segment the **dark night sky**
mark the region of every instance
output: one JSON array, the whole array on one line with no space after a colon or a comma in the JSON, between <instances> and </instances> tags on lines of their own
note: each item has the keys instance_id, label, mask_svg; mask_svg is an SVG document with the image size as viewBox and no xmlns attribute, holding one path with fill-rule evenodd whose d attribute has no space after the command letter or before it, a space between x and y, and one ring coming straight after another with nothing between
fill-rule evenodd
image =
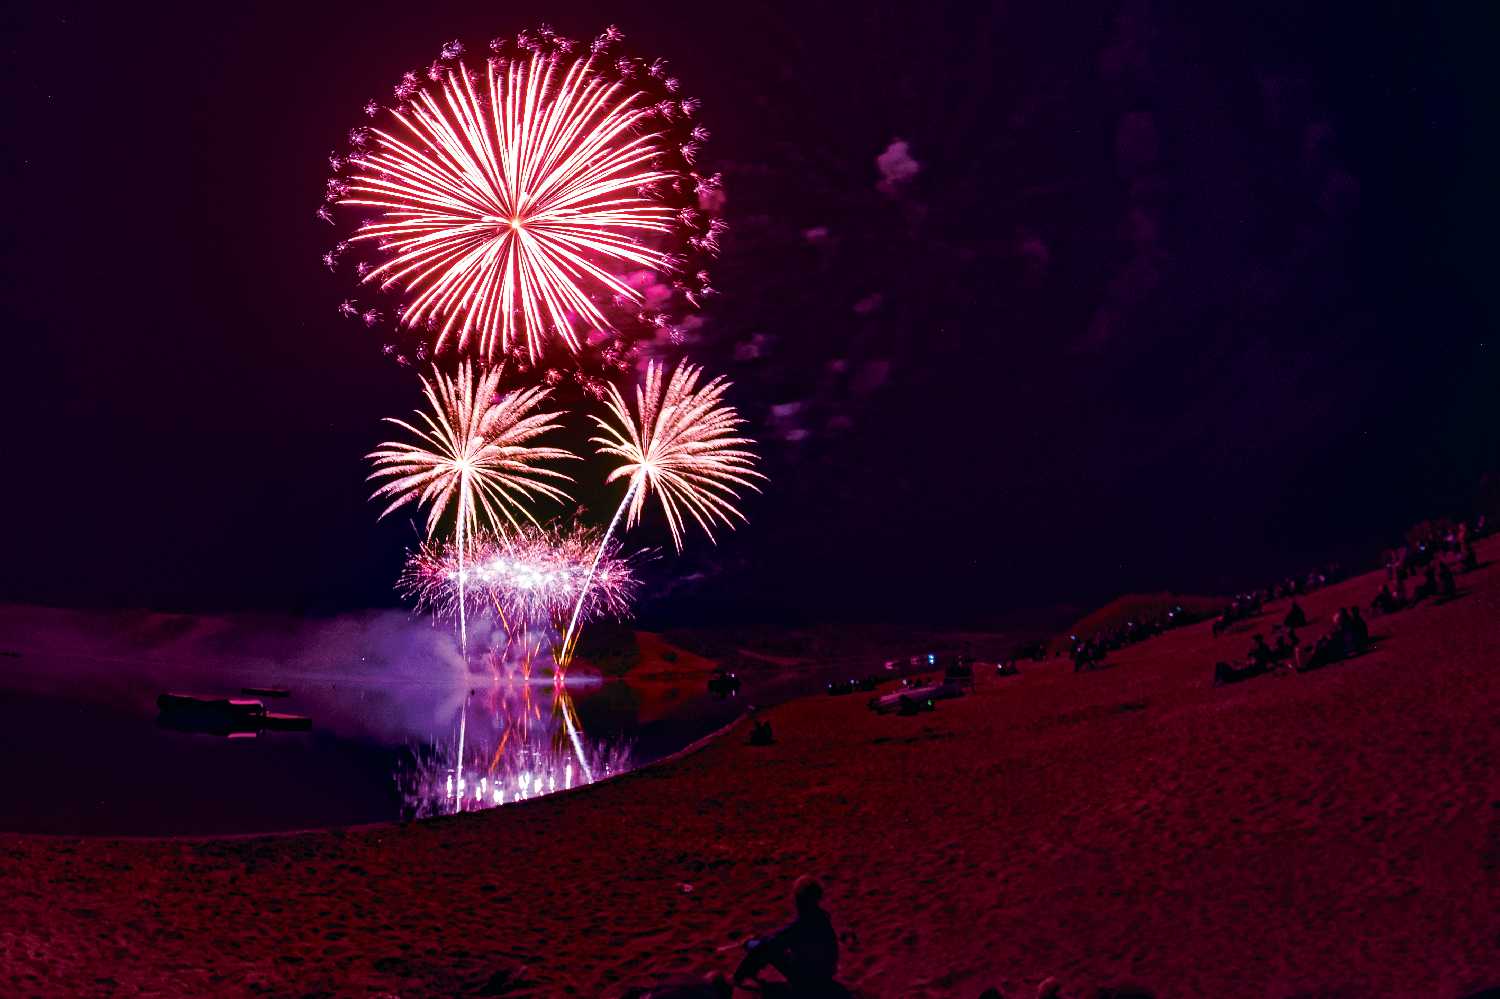
<instances>
[{"instance_id":1,"label":"dark night sky","mask_svg":"<svg viewBox=\"0 0 1500 999\"><path fill-rule=\"evenodd\" d=\"M1489 31L1417 4L1239 5L1150 3L969 5L878 1L835 11L812 4L197 4L184 13L123 4L24 4L6 13L3 286L6 544L0 598L58 604L327 611L391 603L390 584L413 529L405 518L376 523L360 457L380 438L379 419L414 407L417 383L334 311L346 288L318 264L331 231L314 217L332 150L362 105L455 36L475 43L547 20L576 37L618 22L632 51L662 55L705 105L710 166L725 173L730 231L696 357L736 380L734 396L761 438L772 488L746 506L753 524L722 545L656 563L649 621L817 617L985 622L1008 610L1159 587L1224 590L1329 558L1367 555L1417 517L1458 507L1481 472L1499 466L1493 241L1497 230Z\"/></svg>"}]
</instances>

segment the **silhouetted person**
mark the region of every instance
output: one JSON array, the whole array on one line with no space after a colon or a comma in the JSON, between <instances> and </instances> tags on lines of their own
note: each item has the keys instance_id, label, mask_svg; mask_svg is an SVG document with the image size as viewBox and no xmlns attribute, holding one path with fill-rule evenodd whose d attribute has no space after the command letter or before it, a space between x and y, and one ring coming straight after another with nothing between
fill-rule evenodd
<instances>
[{"instance_id":1,"label":"silhouetted person","mask_svg":"<svg viewBox=\"0 0 1500 999\"><path fill-rule=\"evenodd\" d=\"M1472 544L1465 544L1460 553L1460 567L1461 571L1466 572L1472 571L1477 568L1478 564L1477 559L1477 554Z\"/></svg>"},{"instance_id":2,"label":"silhouetted person","mask_svg":"<svg viewBox=\"0 0 1500 999\"><path fill-rule=\"evenodd\" d=\"M1316 639L1306 651L1305 656L1299 652L1297 664L1299 670L1313 669L1336 662L1345 657L1348 628L1342 612L1336 616L1334 630L1327 634Z\"/></svg>"},{"instance_id":3,"label":"silhouetted person","mask_svg":"<svg viewBox=\"0 0 1500 999\"><path fill-rule=\"evenodd\" d=\"M1269 668L1275 658L1273 650L1267 645L1262 634L1258 633L1254 635L1248 657L1252 666L1262 669Z\"/></svg>"},{"instance_id":4,"label":"silhouetted person","mask_svg":"<svg viewBox=\"0 0 1500 999\"><path fill-rule=\"evenodd\" d=\"M1395 612L1398 608L1395 597L1388 584L1383 584L1371 603L1371 610L1378 614L1387 615Z\"/></svg>"},{"instance_id":5,"label":"silhouetted person","mask_svg":"<svg viewBox=\"0 0 1500 999\"><path fill-rule=\"evenodd\" d=\"M770 722L762 719L755 719L749 738L749 744L757 746L764 746L771 745L774 741L773 732Z\"/></svg>"},{"instance_id":6,"label":"silhouetted person","mask_svg":"<svg viewBox=\"0 0 1500 999\"><path fill-rule=\"evenodd\" d=\"M1416 604L1424 599L1435 596L1439 590L1434 566L1429 565L1426 570L1422 582L1416 587L1411 603Z\"/></svg>"},{"instance_id":7,"label":"silhouetted person","mask_svg":"<svg viewBox=\"0 0 1500 999\"><path fill-rule=\"evenodd\" d=\"M1357 606L1349 608L1349 622L1358 650L1362 652L1368 647L1369 639L1369 629Z\"/></svg>"},{"instance_id":8,"label":"silhouetted person","mask_svg":"<svg viewBox=\"0 0 1500 999\"><path fill-rule=\"evenodd\" d=\"M819 996L831 993L838 960L838 942L829 916L821 907L822 887L816 879L804 875L795 882L793 892L796 916L794 921L773 935L748 942L746 955L733 974L735 984L754 977L766 967L775 968L786 980L793 996Z\"/></svg>"},{"instance_id":9,"label":"silhouetted person","mask_svg":"<svg viewBox=\"0 0 1500 999\"><path fill-rule=\"evenodd\" d=\"M1439 596L1445 600L1452 599L1456 594L1456 585L1454 577L1447 563L1439 563L1437 575Z\"/></svg>"},{"instance_id":10,"label":"silhouetted person","mask_svg":"<svg viewBox=\"0 0 1500 999\"><path fill-rule=\"evenodd\" d=\"M1306 626L1307 622L1307 618L1305 613L1299 603L1294 600L1284 619L1283 623L1285 628L1290 629L1302 628Z\"/></svg>"}]
</instances>

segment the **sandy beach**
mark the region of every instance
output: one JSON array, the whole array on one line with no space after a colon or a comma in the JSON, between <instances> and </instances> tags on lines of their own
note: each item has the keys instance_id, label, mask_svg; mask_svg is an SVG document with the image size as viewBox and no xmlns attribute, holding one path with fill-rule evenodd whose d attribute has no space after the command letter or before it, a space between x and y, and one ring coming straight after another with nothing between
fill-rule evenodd
<instances>
[{"instance_id":1,"label":"sandy beach","mask_svg":"<svg viewBox=\"0 0 1500 999\"><path fill-rule=\"evenodd\" d=\"M1017 995L1056 975L1069 995L1125 978L1169 996L1453 996L1500 981L1500 782L1495 765L1500 744L1500 541L1480 546L1482 568L1461 578L1459 599L1371 620L1376 651L1314 672L1211 687L1212 662L1242 655L1252 633L1280 619L1285 601L1215 641L1206 621L1113 654L1108 668L1076 675L1063 658L1027 665L1019 678L980 677L977 693L913 718L875 716L859 696L802 699L770 711L777 744L749 747L743 725L695 753L597 786L493 811L399 826L216 840L120 840L0 836L0 990L9 995L441 995L478 993L498 973L516 983L504 995L608 996L667 974L730 970L735 954L718 949L787 918L789 882L804 871L825 879L828 908L845 940L840 980L862 996L974 996L991 984ZM1368 574L1303 598L1315 636L1339 605L1368 604L1380 577Z\"/></svg>"}]
</instances>

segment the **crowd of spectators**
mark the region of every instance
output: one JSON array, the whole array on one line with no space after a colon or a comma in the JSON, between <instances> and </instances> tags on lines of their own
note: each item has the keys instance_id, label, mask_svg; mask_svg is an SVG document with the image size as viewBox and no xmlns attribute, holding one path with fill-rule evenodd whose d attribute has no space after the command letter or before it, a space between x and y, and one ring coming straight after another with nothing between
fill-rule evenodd
<instances>
[{"instance_id":1,"label":"crowd of spectators","mask_svg":"<svg viewBox=\"0 0 1500 999\"><path fill-rule=\"evenodd\" d=\"M1288 597L1295 598L1314 592L1342 578L1342 567L1334 563L1321 568L1313 570L1302 576L1291 576L1265 587L1236 595L1214 622L1212 631L1215 637L1227 632L1235 623L1258 616L1265 605Z\"/></svg>"},{"instance_id":2,"label":"crowd of spectators","mask_svg":"<svg viewBox=\"0 0 1500 999\"><path fill-rule=\"evenodd\" d=\"M1069 636L1069 654L1076 671L1091 669L1103 663L1107 654L1200 619L1195 617L1180 605L1175 605L1162 614L1140 620L1130 619L1120 626L1103 630L1095 634L1081 638L1075 634Z\"/></svg>"},{"instance_id":3,"label":"crowd of spectators","mask_svg":"<svg viewBox=\"0 0 1500 999\"><path fill-rule=\"evenodd\" d=\"M1342 565L1331 563L1300 575L1291 575L1266 586L1236 594L1213 620L1212 633L1215 639L1230 632L1236 624L1260 617L1270 603L1291 598L1291 607L1268 641L1264 633L1256 633L1243 661L1216 663L1215 682L1228 682L1260 674L1277 668L1310 669L1359 654L1369 646L1369 630L1359 607L1341 608L1330 622L1330 631L1306 643L1299 634L1310 625L1298 599L1345 578ZM1430 599L1451 600L1457 593L1456 576L1478 567L1474 543L1494 529L1490 518L1482 514L1470 521L1442 519L1422 522L1408 532L1405 544L1384 553L1383 564L1388 577L1369 605L1372 616L1390 615ZM1076 673L1101 667L1112 652L1200 619L1178 604L1161 613L1087 635L1070 634L1065 647Z\"/></svg>"},{"instance_id":4,"label":"crowd of spectators","mask_svg":"<svg viewBox=\"0 0 1500 999\"><path fill-rule=\"evenodd\" d=\"M1387 577L1368 605L1372 616L1391 615L1429 600L1445 602L1458 596L1457 576L1479 567L1474 542L1491 530L1487 518L1482 515L1472 521L1426 521L1411 530L1404 545L1386 552L1383 561ZM1341 607L1332 617L1329 630L1311 642L1304 643L1297 632L1308 625L1307 617L1295 596L1331 581L1332 572L1309 576L1303 590L1289 584L1279 591L1293 596L1291 607L1275 631L1275 644L1268 643L1263 633L1256 633L1243 661L1215 663L1215 685L1251 678L1283 667L1303 672L1360 655L1372 646L1368 624L1358 606ZM1232 622L1259 616L1267 600L1258 592L1232 604L1214 624L1215 638L1227 630Z\"/></svg>"}]
</instances>

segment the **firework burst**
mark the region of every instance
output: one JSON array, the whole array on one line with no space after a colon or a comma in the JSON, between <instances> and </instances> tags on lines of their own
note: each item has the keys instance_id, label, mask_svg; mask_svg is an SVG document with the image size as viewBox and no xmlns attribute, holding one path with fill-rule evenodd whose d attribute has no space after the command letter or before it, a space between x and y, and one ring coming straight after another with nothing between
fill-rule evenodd
<instances>
[{"instance_id":1,"label":"firework burst","mask_svg":"<svg viewBox=\"0 0 1500 999\"><path fill-rule=\"evenodd\" d=\"M559 427L556 412L536 412L549 396L548 390L536 387L499 394L500 367L477 373L465 362L451 378L435 368L431 379L421 378L428 409L416 411L422 425L391 418L386 421L409 432L411 441L387 441L368 456L374 466L370 480L384 480L371 497L391 500L381 517L409 503L428 507L427 535L432 538L450 505L455 508L454 544L459 563L459 587L464 586L463 560L468 543L483 522L494 529L506 524L518 529L524 520L535 522L526 504L541 497L564 501L568 496L554 483L569 480L564 474L538 463L576 457L562 449L535 445L535 439ZM459 602L461 638L466 649L467 634L462 598Z\"/></svg>"},{"instance_id":2,"label":"firework burst","mask_svg":"<svg viewBox=\"0 0 1500 999\"><path fill-rule=\"evenodd\" d=\"M701 386L702 368L682 363L663 381L663 368L654 361L648 365L645 382L636 388L634 413L621 391L611 385L605 402L610 418L593 417L604 437L591 438L602 454L621 460L605 481L628 478L629 527L638 523L648 496L654 493L665 515L676 547L681 552L685 514L697 522L712 541L714 525L730 528L746 519L736 505L740 487L758 491L755 481L765 477L753 468L754 454L745 448L754 442L738 434L745 421L722 398L731 384L720 376Z\"/></svg>"},{"instance_id":3,"label":"firework burst","mask_svg":"<svg viewBox=\"0 0 1500 999\"><path fill-rule=\"evenodd\" d=\"M324 258L329 267L341 268L344 256L370 251L353 265L362 286L392 293L400 304L393 311L400 326L423 334L434 353L449 347L490 359L509 353L535 364L554 341L575 354L596 334L609 341L604 360L622 364L625 324L652 336L673 324L667 309L696 306L709 290L705 262L718 250L717 177L705 177L692 168L708 132L694 121L697 105L658 62L647 64L613 52L621 35L612 28L585 50L547 30L490 43L492 54L477 71L464 62L462 44L451 42L423 76L409 72L395 89L395 107L366 106L372 122L350 132L351 152L329 158L335 170L321 216L334 219L333 206L348 206L360 220L355 231ZM372 325L383 313L348 302L347 312Z\"/></svg>"},{"instance_id":4,"label":"firework burst","mask_svg":"<svg viewBox=\"0 0 1500 999\"><path fill-rule=\"evenodd\" d=\"M512 635L539 624L558 627L585 593L584 584L601 542L601 530L574 524L564 527L527 525L503 535L485 531L473 537L467 549L465 574L468 617L488 612L497 615L506 631ZM460 554L453 543L429 542L409 556L398 587L421 608L440 616L456 615L459 599ZM606 617L622 618L628 615L639 585L629 558L622 555L617 541L602 556L583 604L581 623Z\"/></svg>"},{"instance_id":5,"label":"firework burst","mask_svg":"<svg viewBox=\"0 0 1500 999\"><path fill-rule=\"evenodd\" d=\"M595 568L603 556L624 512L629 509L628 527L639 521L648 494L654 493L663 509L678 552L682 551L684 511L698 523L712 541L714 524L732 528L736 520L746 520L736 505L741 487L759 491L755 481L766 477L753 468L754 454L746 448L754 442L738 434L745 421L722 399L731 384L721 376L700 387L702 368L681 363L663 384L663 368L655 361L648 363L645 384L637 386L635 413L618 389L610 385L605 401L610 418L593 417L604 437L591 438L602 454L622 459L605 483L628 477L630 484L596 551ZM584 593L575 604L570 623L564 634L560 664L569 661L592 575L584 581Z\"/></svg>"},{"instance_id":6,"label":"firework burst","mask_svg":"<svg viewBox=\"0 0 1500 999\"><path fill-rule=\"evenodd\" d=\"M370 480L386 480L372 496L391 500L381 517L411 502L428 508L427 533L431 538L447 509L456 503L456 538L478 531L481 518L493 527L506 523L518 528L523 520L535 522L525 503L543 497L565 502L568 497L554 482L571 480L565 474L538 463L577 457L564 449L534 445L536 438L559 428L559 412L535 412L550 397L547 389L536 387L500 394L501 368L477 372L464 362L453 377L434 368L431 379L421 378L428 411L416 411L422 426L391 417L386 421L409 432L413 440L386 442L366 457L375 465Z\"/></svg>"}]
</instances>

